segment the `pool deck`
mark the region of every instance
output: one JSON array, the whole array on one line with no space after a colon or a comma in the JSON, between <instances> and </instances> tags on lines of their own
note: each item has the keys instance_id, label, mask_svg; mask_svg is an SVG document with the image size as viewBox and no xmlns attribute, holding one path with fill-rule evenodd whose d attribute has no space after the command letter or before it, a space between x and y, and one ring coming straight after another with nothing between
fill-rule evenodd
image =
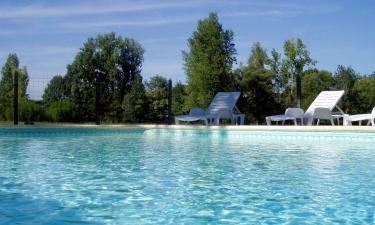
<instances>
[{"instance_id":1,"label":"pool deck","mask_svg":"<svg viewBox=\"0 0 375 225\"><path fill-rule=\"evenodd\" d=\"M0 128L12 128L16 127L23 128L30 128L34 127L43 128L65 128L69 127L74 128L107 128L130 129L182 129L189 130L193 129L210 130L219 130L242 131L264 131L307 132L371 132L375 132L375 127L371 126L276 126L254 125L234 126L230 125L216 126L185 125L173 125L151 124L104 124L100 125L90 124L57 123L37 123L34 125L22 125L15 126L10 123L0 123Z\"/></svg>"}]
</instances>

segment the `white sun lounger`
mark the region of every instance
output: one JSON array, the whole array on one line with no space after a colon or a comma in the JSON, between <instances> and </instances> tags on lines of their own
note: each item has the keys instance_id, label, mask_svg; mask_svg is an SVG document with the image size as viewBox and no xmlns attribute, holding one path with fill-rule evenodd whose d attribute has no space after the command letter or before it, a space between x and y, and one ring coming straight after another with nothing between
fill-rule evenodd
<instances>
[{"instance_id":1,"label":"white sun lounger","mask_svg":"<svg viewBox=\"0 0 375 225\"><path fill-rule=\"evenodd\" d=\"M335 108L338 110L338 114L342 116L342 118L345 114L337 105L340 100L344 94L345 93L344 89L339 91L323 91L319 94L306 111L304 117L307 121L307 125L313 125L314 120L318 118L318 125L321 118L322 119L327 119L331 121L332 124L333 122L333 118L332 113Z\"/></svg>"},{"instance_id":2,"label":"white sun lounger","mask_svg":"<svg viewBox=\"0 0 375 225\"><path fill-rule=\"evenodd\" d=\"M231 120L232 124L239 124L244 125L244 115L239 110L236 105L241 93L239 92L218 92L208 107L207 112L199 108L195 108L191 109L189 115L176 116L175 119L176 124L183 122L203 121L206 125L210 124L219 125L221 119L227 119Z\"/></svg>"},{"instance_id":3,"label":"white sun lounger","mask_svg":"<svg viewBox=\"0 0 375 225\"><path fill-rule=\"evenodd\" d=\"M318 119L318 125L321 119L326 119L330 120L333 125L333 117L332 112L336 107L340 113L343 117L344 113L337 105L344 93L343 89L339 91L322 91L316 98L309 107L303 115L303 109L295 108L288 108L284 115L280 115L270 116L266 117L267 125L271 125L272 121L278 122L281 121L283 125L286 120L292 120L297 125L297 119L302 118L303 123L309 125L313 125L315 119Z\"/></svg>"},{"instance_id":4,"label":"white sun lounger","mask_svg":"<svg viewBox=\"0 0 375 225\"><path fill-rule=\"evenodd\" d=\"M361 125L361 122L366 120L368 121L367 125L370 125L375 126L375 106L370 114L361 114L353 115L349 116L349 115L344 116L344 125L352 126L352 122L359 122L359 125Z\"/></svg>"},{"instance_id":5,"label":"white sun lounger","mask_svg":"<svg viewBox=\"0 0 375 225\"><path fill-rule=\"evenodd\" d=\"M304 115L304 113L303 109L297 108L287 108L285 112L285 114L270 116L266 117L266 119L267 125L271 125L273 120L275 123L281 122L283 126L285 122L286 121L290 120L294 122L294 126L295 125L299 124L297 122L298 118L301 122L302 123Z\"/></svg>"},{"instance_id":6,"label":"white sun lounger","mask_svg":"<svg viewBox=\"0 0 375 225\"><path fill-rule=\"evenodd\" d=\"M178 116L175 117L175 122L178 126L180 123L180 121L183 121L188 123L196 121L203 121L205 125L208 125L208 120L206 116L206 111L200 108L191 108L188 115Z\"/></svg>"}]
</instances>

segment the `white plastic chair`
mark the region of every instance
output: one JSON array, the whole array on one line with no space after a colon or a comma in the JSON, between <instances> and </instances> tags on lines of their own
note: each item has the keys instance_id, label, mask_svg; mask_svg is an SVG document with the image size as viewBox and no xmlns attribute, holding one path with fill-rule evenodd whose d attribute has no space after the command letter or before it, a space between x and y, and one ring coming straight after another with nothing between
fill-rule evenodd
<instances>
[{"instance_id":1,"label":"white plastic chair","mask_svg":"<svg viewBox=\"0 0 375 225\"><path fill-rule=\"evenodd\" d=\"M294 121L294 125L298 125L298 120L302 121L300 122L302 125L303 121L304 113L303 109L299 108L287 108L284 114L280 115L269 116L267 117L266 118L267 125L271 125L272 123L272 121L280 122L281 120L282 124L283 126L285 122L286 121L290 120Z\"/></svg>"},{"instance_id":2,"label":"white plastic chair","mask_svg":"<svg viewBox=\"0 0 375 225\"><path fill-rule=\"evenodd\" d=\"M327 108L315 108L314 111L313 116L313 120L317 119L317 125L321 124L320 123L320 120L325 119L330 121L333 127L335 124L333 119L331 110Z\"/></svg>"},{"instance_id":3,"label":"white plastic chair","mask_svg":"<svg viewBox=\"0 0 375 225\"><path fill-rule=\"evenodd\" d=\"M352 126L352 122L359 122L359 125L362 125L362 121L368 120L366 121L368 121L367 125L370 125L375 126L375 106L372 110L371 114L361 114L353 115L349 116L349 115L344 116L344 125Z\"/></svg>"}]
</instances>

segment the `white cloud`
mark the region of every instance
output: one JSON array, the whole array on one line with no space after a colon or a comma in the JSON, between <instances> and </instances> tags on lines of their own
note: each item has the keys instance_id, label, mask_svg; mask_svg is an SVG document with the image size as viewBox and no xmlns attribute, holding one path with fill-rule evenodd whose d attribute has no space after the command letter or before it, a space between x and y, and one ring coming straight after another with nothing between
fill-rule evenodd
<instances>
[{"instance_id":1,"label":"white cloud","mask_svg":"<svg viewBox=\"0 0 375 225\"><path fill-rule=\"evenodd\" d=\"M80 3L77 0L74 4L68 5L53 6L44 4L33 4L24 6L10 7L2 7L0 10L0 19L14 19L37 18L60 17L94 15L116 13L135 12L166 9L179 8L196 7L200 4L198 1L191 0L187 1L160 1L162 2L148 1L139 2L131 1L104 1L96 2L92 1L88 3Z\"/></svg>"},{"instance_id":2,"label":"white cloud","mask_svg":"<svg viewBox=\"0 0 375 225\"><path fill-rule=\"evenodd\" d=\"M198 17L192 16L185 16L187 17L167 18L141 19L142 20L128 20L124 21L114 20L89 21L81 21L67 22L63 22L59 24L54 25L58 27L58 31L61 28L69 30L73 30L84 31L91 30L97 28L120 27L153 27L177 24L195 21L199 18Z\"/></svg>"}]
</instances>

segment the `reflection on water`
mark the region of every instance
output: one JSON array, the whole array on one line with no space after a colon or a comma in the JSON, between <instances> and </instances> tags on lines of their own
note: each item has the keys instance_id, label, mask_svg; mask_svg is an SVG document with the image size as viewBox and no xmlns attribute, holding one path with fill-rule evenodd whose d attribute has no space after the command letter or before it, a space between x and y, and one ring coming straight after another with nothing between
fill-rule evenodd
<instances>
[{"instance_id":1,"label":"reflection on water","mask_svg":"<svg viewBox=\"0 0 375 225\"><path fill-rule=\"evenodd\" d=\"M62 132L31 132L23 134L0 136L0 223L70 224L79 222L109 224L184 224L255 223L261 221L265 223L373 223L373 216L375 212L375 155L371 143L362 140L349 142L339 141L334 138L319 139L281 138L267 134L263 138L259 133L244 135L198 131L177 132L127 131L109 130L94 132L87 130L66 130Z\"/></svg>"}]
</instances>

